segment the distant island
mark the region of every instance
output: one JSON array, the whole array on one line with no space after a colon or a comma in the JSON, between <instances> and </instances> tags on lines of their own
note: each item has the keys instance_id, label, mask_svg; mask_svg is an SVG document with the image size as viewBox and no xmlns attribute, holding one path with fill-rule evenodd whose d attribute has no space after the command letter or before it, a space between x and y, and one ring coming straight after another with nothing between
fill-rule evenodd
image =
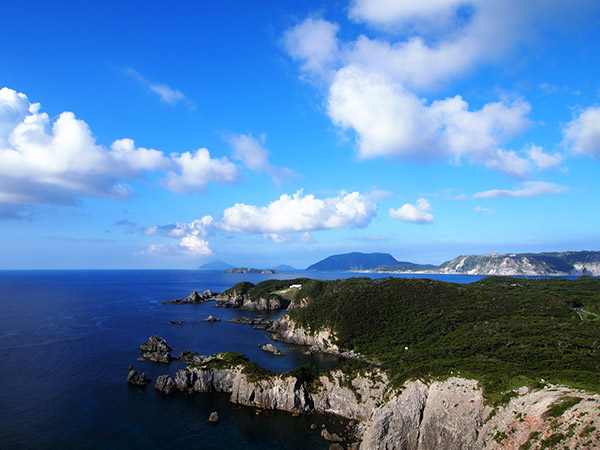
<instances>
[{"instance_id":1,"label":"distant island","mask_svg":"<svg viewBox=\"0 0 600 450\"><path fill-rule=\"evenodd\" d=\"M396 260L393 256L387 253L361 253L357 252L330 256L310 266L305 270L330 271L351 271L371 273L408 273L441 274L495 275L512 276L516 275L535 276L578 276L583 275L600 276L600 251L570 251L568 252L559 252L508 254L462 255L440 265L420 264Z\"/></svg>"},{"instance_id":2,"label":"distant island","mask_svg":"<svg viewBox=\"0 0 600 450\"><path fill-rule=\"evenodd\" d=\"M199 267L199 270L210 271L222 271L227 269L234 268L234 266L225 262L220 260L216 260L205 264Z\"/></svg>"},{"instance_id":3,"label":"distant island","mask_svg":"<svg viewBox=\"0 0 600 450\"><path fill-rule=\"evenodd\" d=\"M238 268L231 268L227 269L222 273L233 274L274 274L278 273L275 270L271 269L261 269L241 267L236 267Z\"/></svg>"}]
</instances>

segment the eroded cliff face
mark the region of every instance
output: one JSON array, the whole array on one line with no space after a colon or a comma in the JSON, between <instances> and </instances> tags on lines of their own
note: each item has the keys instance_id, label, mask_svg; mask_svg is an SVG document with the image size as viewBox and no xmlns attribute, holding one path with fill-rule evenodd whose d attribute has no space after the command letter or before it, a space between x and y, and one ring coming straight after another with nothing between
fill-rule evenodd
<instances>
[{"instance_id":1,"label":"eroded cliff face","mask_svg":"<svg viewBox=\"0 0 600 450\"><path fill-rule=\"evenodd\" d=\"M296 344L311 346L313 351L317 351L340 354L339 349L334 343L334 336L330 329L324 329L314 333L310 333L309 331L297 326L295 322L285 315L274 323L269 330L274 333L270 336L274 339Z\"/></svg>"},{"instance_id":2,"label":"eroded cliff face","mask_svg":"<svg viewBox=\"0 0 600 450\"><path fill-rule=\"evenodd\" d=\"M309 384L292 376L267 376L261 379L254 379L243 373L243 366L224 369L188 367L177 372L174 381L177 390L187 392L224 392L231 393L230 402L268 409L274 409L292 412L318 412L336 414L353 420L366 421L383 397L387 387L387 378L380 372L359 375L351 379L340 371L333 372L328 376L321 376L315 381ZM162 375L154 388L169 394L163 387L173 385Z\"/></svg>"},{"instance_id":3,"label":"eroded cliff face","mask_svg":"<svg viewBox=\"0 0 600 450\"><path fill-rule=\"evenodd\" d=\"M254 300L252 300L246 296L234 292L228 295L222 293L217 299L216 307L237 308L247 310L281 310L287 308L289 301L279 298L261 298Z\"/></svg>"},{"instance_id":4,"label":"eroded cliff face","mask_svg":"<svg viewBox=\"0 0 600 450\"><path fill-rule=\"evenodd\" d=\"M340 371L335 371L308 384L292 376L271 375L258 379L243 373L243 365L225 369L191 367L178 371L172 384L164 377L159 377L156 388L167 393L175 389L186 392L226 392L231 394L230 401L242 405L293 412L313 412L330 413L363 422L360 450L467 450L532 448L599 448L600 441L600 397L562 387L549 387L533 391L524 388L505 406L494 410L485 404L482 390L476 381L455 377L426 384L421 381L408 381L399 392L391 390L385 374L378 370L352 377Z\"/></svg>"}]
</instances>

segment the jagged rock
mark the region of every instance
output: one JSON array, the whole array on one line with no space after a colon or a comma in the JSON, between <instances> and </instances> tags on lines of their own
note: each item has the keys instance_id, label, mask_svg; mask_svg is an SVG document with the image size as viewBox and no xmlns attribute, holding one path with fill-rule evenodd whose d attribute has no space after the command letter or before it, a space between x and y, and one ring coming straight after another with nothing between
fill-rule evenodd
<instances>
[{"instance_id":1,"label":"jagged rock","mask_svg":"<svg viewBox=\"0 0 600 450\"><path fill-rule=\"evenodd\" d=\"M196 351L185 350L179 355L178 359L181 361L199 365L204 363L210 358L204 355L199 355Z\"/></svg>"},{"instance_id":2,"label":"jagged rock","mask_svg":"<svg viewBox=\"0 0 600 450\"><path fill-rule=\"evenodd\" d=\"M211 323L215 322L220 322L221 320L220 318L216 318L211 315L210 315L203 321Z\"/></svg>"},{"instance_id":3,"label":"jagged rock","mask_svg":"<svg viewBox=\"0 0 600 450\"><path fill-rule=\"evenodd\" d=\"M138 385L143 386L147 384L151 381L148 377L147 379L145 372L140 375L139 375L132 365L130 365L127 377L127 383L135 385Z\"/></svg>"},{"instance_id":4,"label":"jagged rock","mask_svg":"<svg viewBox=\"0 0 600 450\"><path fill-rule=\"evenodd\" d=\"M278 356L282 356L286 354L282 352L278 349L272 344L269 343L262 346L261 347L262 350L266 352L273 353L271 354Z\"/></svg>"},{"instance_id":5,"label":"jagged rock","mask_svg":"<svg viewBox=\"0 0 600 450\"><path fill-rule=\"evenodd\" d=\"M273 322L272 320L263 318L236 317L228 321L235 323L240 323L252 325L256 329L268 329L272 326Z\"/></svg>"},{"instance_id":6,"label":"jagged rock","mask_svg":"<svg viewBox=\"0 0 600 450\"><path fill-rule=\"evenodd\" d=\"M219 416L217 412L211 412L211 414L209 416L208 421L212 423L217 423L219 420Z\"/></svg>"},{"instance_id":7,"label":"jagged rock","mask_svg":"<svg viewBox=\"0 0 600 450\"><path fill-rule=\"evenodd\" d=\"M142 358L145 360L150 360L155 362L164 363L169 363L172 359L170 354L171 348L167 345L167 341L161 337L155 336L151 336L148 340L140 345L140 349L144 352Z\"/></svg>"},{"instance_id":8,"label":"jagged rock","mask_svg":"<svg viewBox=\"0 0 600 450\"><path fill-rule=\"evenodd\" d=\"M155 385L155 389L166 394L171 394L176 388L176 384L174 380L170 376L166 375L162 375L157 378Z\"/></svg>"},{"instance_id":9,"label":"jagged rock","mask_svg":"<svg viewBox=\"0 0 600 450\"><path fill-rule=\"evenodd\" d=\"M328 441L338 442L342 442L345 440L344 439L335 433L329 433L329 432L326 428L321 431L321 435L324 439Z\"/></svg>"},{"instance_id":10,"label":"jagged rock","mask_svg":"<svg viewBox=\"0 0 600 450\"><path fill-rule=\"evenodd\" d=\"M216 299L218 294L214 294L209 290L205 290L200 294L196 291L192 291L189 296L184 298L164 301L161 303L168 304L193 304L204 303L208 301Z\"/></svg>"}]
</instances>

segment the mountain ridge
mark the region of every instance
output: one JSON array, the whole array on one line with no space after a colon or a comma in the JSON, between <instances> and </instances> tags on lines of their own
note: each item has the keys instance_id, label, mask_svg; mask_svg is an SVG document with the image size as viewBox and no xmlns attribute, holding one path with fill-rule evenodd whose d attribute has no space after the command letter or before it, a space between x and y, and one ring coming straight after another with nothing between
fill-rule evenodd
<instances>
[{"instance_id":1,"label":"mountain ridge","mask_svg":"<svg viewBox=\"0 0 600 450\"><path fill-rule=\"evenodd\" d=\"M348 271L394 273L422 273L484 275L499 275L512 276L516 275L533 276L578 276L583 275L600 276L600 251L567 251L565 252L519 253L472 255L461 255L438 266L429 264L418 264L397 260L388 253L365 253L355 252L330 256L310 266L305 270L334 271Z\"/></svg>"}]
</instances>

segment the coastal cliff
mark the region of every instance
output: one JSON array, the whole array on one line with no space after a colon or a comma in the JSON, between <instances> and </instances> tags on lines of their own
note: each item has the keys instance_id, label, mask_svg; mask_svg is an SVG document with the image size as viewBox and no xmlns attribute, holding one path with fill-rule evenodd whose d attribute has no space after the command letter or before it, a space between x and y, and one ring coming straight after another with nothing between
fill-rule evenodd
<instances>
[{"instance_id":1,"label":"coastal cliff","mask_svg":"<svg viewBox=\"0 0 600 450\"><path fill-rule=\"evenodd\" d=\"M443 448L449 450L472 450L534 448L552 448L560 442L560 448L598 448L600 435L594 430L600 429L600 397L564 387L548 386L541 389L520 388L508 404L494 408L486 404L482 390L476 381L457 377L425 383L419 380L406 382L399 390L392 390L385 374L376 369L370 372L349 375L338 369L310 380L288 374L252 373L244 363L225 368L205 367L188 367L177 372L174 379L164 375L157 380L156 389L168 393L177 390L189 393L230 392L230 402L258 408L279 410L295 413L329 413L360 422L357 435L349 440L360 440L360 450L402 449L407 450L430 450Z\"/></svg>"}]
</instances>

